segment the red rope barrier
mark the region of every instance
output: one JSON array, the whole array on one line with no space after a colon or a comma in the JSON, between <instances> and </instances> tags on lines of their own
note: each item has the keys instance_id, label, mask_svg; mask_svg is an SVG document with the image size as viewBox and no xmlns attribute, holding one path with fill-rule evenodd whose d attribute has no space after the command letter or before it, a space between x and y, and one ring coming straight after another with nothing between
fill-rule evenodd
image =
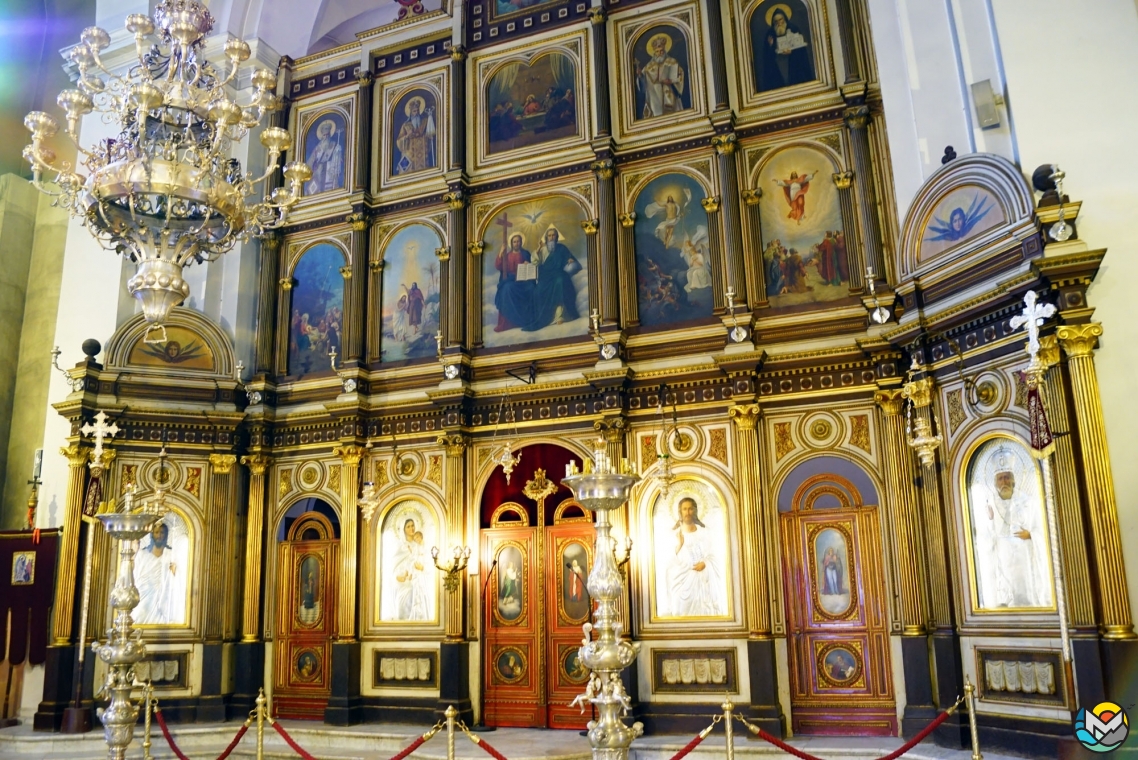
<instances>
[{"instance_id":1,"label":"red rope barrier","mask_svg":"<svg viewBox=\"0 0 1138 760\"><path fill-rule=\"evenodd\" d=\"M876 760L895 760L910 750L918 744L950 716L950 712L941 712L937 718L916 735L903 745L887 755ZM803 760L823 760L817 757L786 743L757 726L747 725L750 730L762 739L782 750Z\"/></svg>"},{"instance_id":2,"label":"red rope barrier","mask_svg":"<svg viewBox=\"0 0 1138 760\"><path fill-rule=\"evenodd\" d=\"M686 745L678 752L672 756L671 760L680 760L686 756L691 752L704 740L705 737L702 733L697 735Z\"/></svg>"},{"instance_id":3,"label":"red rope barrier","mask_svg":"<svg viewBox=\"0 0 1138 760\"><path fill-rule=\"evenodd\" d=\"M271 725L290 747L304 760L318 760L306 751L296 743L279 722L273 721Z\"/></svg>"},{"instance_id":4,"label":"red rope barrier","mask_svg":"<svg viewBox=\"0 0 1138 760\"><path fill-rule=\"evenodd\" d=\"M427 741L425 736L419 736L416 740L402 751L391 758L391 760L403 760Z\"/></svg>"},{"instance_id":5,"label":"red rope barrier","mask_svg":"<svg viewBox=\"0 0 1138 760\"><path fill-rule=\"evenodd\" d=\"M470 736L475 742L479 746L496 760L507 760L507 758L480 737Z\"/></svg>"},{"instance_id":6,"label":"red rope barrier","mask_svg":"<svg viewBox=\"0 0 1138 760\"><path fill-rule=\"evenodd\" d=\"M154 715L170 748L180 760L190 760L176 744L169 730L160 710L156 709ZM240 742L249 728L249 724L246 723L241 726L234 738L217 760L226 760Z\"/></svg>"},{"instance_id":7,"label":"red rope barrier","mask_svg":"<svg viewBox=\"0 0 1138 760\"><path fill-rule=\"evenodd\" d=\"M154 713L155 717L168 744L176 756L181 760L190 760L178 747L169 731L161 711L156 709Z\"/></svg>"}]
</instances>

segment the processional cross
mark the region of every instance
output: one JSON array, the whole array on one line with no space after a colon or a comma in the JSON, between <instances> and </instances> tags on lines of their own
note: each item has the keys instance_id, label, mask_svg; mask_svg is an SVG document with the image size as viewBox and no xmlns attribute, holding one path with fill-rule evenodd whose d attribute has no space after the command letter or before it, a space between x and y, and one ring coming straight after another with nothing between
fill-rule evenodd
<instances>
[{"instance_id":1,"label":"processional cross","mask_svg":"<svg viewBox=\"0 0 1138 760\"><path fill-rule=\"evenodd\" d=\"M112 438L121 431L114 422L108 425L106 424L107 416L103 411L100 411L94 416L95 424L86 423L80 430L83 435L93 437L95 441L95 446L93 454L93 458L96 462L100 462L103 452L103 443L105 438Z\"/></svg>"},{"instance_id":2,"label":"processional cross","mask_svg":"<svg viewBox=\"0 0 1138 760\"><path fill-rule=\"evenodd\" d=\"M1025 308L1022 313L1011 318L1009 324L1014 331L1024 326L1028 336L1027 352L1031 358L1028 370L1036 369L1039 365L1038 355L1041 349L1039 338L1040 328L1046 319L1052 316L1056 311L1056 307L1050 303L1037 303L1037 294L1033 291L1028 291L1024 297Z\"/></svg>"},{"instance_id":3,"label":"processional cross","mask_svg":"<svg viewBox=\"0 0 1138 760\"><path fill-rule=\"evenodd\" d=\"M523 494L537 502L538 508L539 521L544 523L544 503L547 498L558 490L559 485L547 479L545 470L541 468L536 468L532 479L527 481L523 490Z\"/></svg>"}]
</instances>

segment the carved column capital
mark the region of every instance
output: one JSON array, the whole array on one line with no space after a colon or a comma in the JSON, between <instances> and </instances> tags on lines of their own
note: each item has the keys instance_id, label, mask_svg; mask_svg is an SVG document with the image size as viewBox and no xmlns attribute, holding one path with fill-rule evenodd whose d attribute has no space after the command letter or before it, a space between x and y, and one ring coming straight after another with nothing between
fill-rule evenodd
<instances>
[{"instance_id":1,"label":"carved column capital","mask_svg":"<svg viewBox=\"0 0 1138 760\"><path fill-rule=\"evenodd\" d=\"M1059 363L1060 359L1060 350L1058 340L1055 334L1039 337L1040 347L1039 358L1045 369L1049 369Z\"/></svg>"},{"instance_id":2,"label":"carved column capital","mask_svg":"<svg viewBox=\"0 0 1138 760\"><path fill-rule=\"evenodd\" d=\"M236 455L214 453L209 455L209 461L212 469L215 474L224 475L229 474L236 463L237 459Z\"/></svg>"},{"instance_id":3,"label":"carved column capital","mask_svg":"<svg viewBox=\"0 0 1138 760\"><path fill-rule=\"evenodd\" d=\"M843 171L832 174L832 178L835 185L839 190L848 190L851 186L854 176L854 171Z\"/></svg>"},{"instance_id":4,"label":"carved column capital","mask_svg":"<svg viewBox=\"0 0 1138 760\"><path fill-rule=\"evenodd\" d=\"M589 9L589 18L592 24L597 25L605 23L607 19L607 14L603 7L594 7Z\"/></svg>"},{"instance_id":5,"label":"carved column capital","mask_svg":"<svg viewBox=\"0 0 1138 760\"><path fill-rule=\"evenodd\" d=\"M608 180L613 178L615 174L615 163L610 159L602 159L592 163L590 166L591 170L602 180Z\"/></svg>"},{"instance_id":6,"label":"carved column capital","mask_svg":"<svg viewBox=\"0 0 1138 760\"><path fill-rule=\"evenodd\" d=\"M630 228L634 226L637 216L636 212L630 212L626 213L618 214L618 219L623 228Z\"/></svg>"},{"instance_id":7,"label":"carved column capital","mask_svg":"<svg viewBox=\"0 0 1138 760\"><path fill-rule=\"evenodd\" d=\"M462 62L466 57L466 50L464 46L460 44L456 44L451 46L450 53L451 61Z\"/></svg>"},{"instance_id":8,"label":"carved column capital","mask_svg":"<svg viewBox=\"0 0 1138 760\"><path fill-rule=\"evenodd\" d=\"M608 444L618 444L623 441L627 425L626 420L622 417L611 417L594 422L594 430L600 434Z\"/></svg>"},{"instance_id":9,"label":"carved column capital","mask_svg":"<svg viewBox=\"0 0 1138 760\"><path fill-rule=\"evenodd\" d=\"M242 465L247 467L254 476L260 476L264 474L272 462L271 457L265 454L257 453L241 457L241 462Z\"/></svg>"},{"instance_id":10,"label":"carved column capital","mask_svg":"<svg viewBox=\"0 0 1138 760\"><path fill-rule=\"evenodd\" d=\"M263 250L275 252L280 249L283 239L279 232L270 232L260 239L260 243Z\"/></svg>"},{"instance_id":11,"label":"carved column capital","mask_svg":"<svg viewBox=\"0 0 1138 760\"><path fill-rule=\"evenodd\" d=\"M463 456L466 448L469 443L469 438L461 433L454 434L446 434L438 436L435 443L443 447L447 456L453 458L458 458Z\"/></svg>"},{"instance_id":12,"label":"carved column capital","mask_svg":"<svg viewBox=\"0 0 1138 760\"><path fill-rule=\"evenodd\" d=\"M333 449L333 454L341 458L344 464L348 466L358 466L365 453L364 446L354 445L349 445L339 446Z\"/></svg>"},{"instance_id":13,"label":"carved column capital","mask_svg":"<svg viewBox=\"0 0 1138 760\"><path fill-rule=\"evenodd\" d=\"M85 446L78 443L73 443L59 449L61 455L68 459L69 466L74 467L80 467L86 465L90 460L92 450L89 446Z\"/></svg>"},{"instance_id":14,"label":"carved column capital","mask_svg":"<svg viewBox=\"0 0 1138 760\"><path fill-rule=\"evenodd\" d=\"M444 262L449 261L451 254L449 246L443 246L435 249L435 254L439 261Z\"/></svg>"},{"instance_id":15,"label":"carved column capital","mask_svg":"<svg viewBox=\"0 0 1138 760\"><path fill-rule=\"evenodd\" d=\"M487 244L483 241L477 241L475 242L469 242L467 248L471 255L476 257L482 255Z\"/></svg>"},{"instance_id":16,"label":"carved column capital","mask_svg":"<svg viewBox=\"0 0 1138 760\"><path fill-rule=\"evenodd\" d=\"M712 137L711 143L718 155L729 155L733 154L737 146L737 135L732 132Z\"/></svg>"},{"instance_id":17,"label":"carved column capital","mask_svg":"<svg viewBox=\"0 0 1138 760\"><path fill-rule=\"evenodd\" d=\"M718 212L720 205L720 200L718 196L704 198L701 202L701 204L707 213L712 214Z\"/></svg>"},{"instance_id":18,"label":"carved column capital","mask_svg":"<svg viewBox=\"0 0 1138 760\"><path fill-rule=\"evenodd\" d=\"M884 413L888 416L892 416L901 414L904 403L903 389L883 389L875 392L874 397L875 402L879 405Z\"/></svg>"},{"instance_id":19,"label":"carved column capital","mask_svg":"<svg viewBox=\"0 0 1138 760\"><path fill-rule=\"evenodd\" d=\"M379 272L383 270L385 263L384 259L375 259L369 262L369 267L370 271L375 272Z\"/></svg>"},{"instance_id":20,"label":"carved column capital","mask_svg":"<svg viewBox=\"0 0 1138 760\"><path fill-rule=\"evenodd\" d=\"M588 235L595 235L599 228L599 220L595 219L587 219L579 223L583 231Z\"/></svg>"},{"instance_id":21,"label":"carved column capital","mask_svg":"<svg viewBox=\"0 0 1138 760\"><path fill-rule=\"evenodd\" d=\"M910 382L905 384L902 389L901 394L903 398L911 400L916 408L923 408L928 407L931 403L934 382L931 377L927 377L920 380Z\"/></svg>"},{"instance_id":22,"label":"carved column capital","mask_svg":"<svg viewBox=\"0 0 1138 760\"><path fill-rule=\"evenodd\" d=\"M370 71L361 71L359 75L356 78L358 84L361 89L369 87L374 81L374 77Z\"/></svg>"},{"instance_id":23,"label":"carved column capital","mask_svg":"<svg viewBox=\"0 0 1138 760\"><path fill-rule=\"evenodd\" d=\"M731 407L728 412L728 416L737 426L740 430L747 431L752 431L756 429L759 420L761 416L761 407L757 404L745 404Z\"/></svg>"},{"instance_id":24,"label":"carved column capital","mask_svg":"<svg viewBox=\"0 0 1138 760\"><path fill-rule=\"evenodd\" d=\"M286 277L279 280L279 285L283 290L288 291L292 289L296 283L295 278L290 277Z\"/></svg>"},{"instance_id":25,"label":"carved column capital","mask_svg":"<svg viewBox=\"0 0 1138 760\"><path fill-rule=\"evenodd\" d=\"M742 191L741 196L746 205L753 206L759 204L762 196L762 188L756 188L754 189L746 189Z\"/></svg>"},{"instance_id":26,"label":"carved column capital","mask_svg":"<svg viewBox=\"0 0 1138 760\"><path fill-rule=\"evenodd\" d=\"M868 107L863 105L846 108L843 113L843 118L846 124L850 129L861 130L867 127L870 116L870 111Z\"/></svg>"},{"instance_id":27,"label":"carved column capital","mask_svg":"<svg viewBox=\"0 0 1138 760\"><path fill-rule=\"evenodd\" d=\"M1059 341L1068 357L1077 358L1090 356L1096 346L1097 338L1103 334L1103 329L1100 323L1087 323L1080 325L1066 325L1058 327L1056 335Z\"/></svg>"},{"instance_id":28,"label":"carved column capital","mask_svg":"<svg viewBox=\"0 0 1138 760\"><path fill-rule=\"evenodd\" d=\"M443 195L442 199L451 210L457 211L463 209L466 204L466 197L462 190L458 189Z\"/></svg>"},{"instance_id":29,"label":"carved column capital","mask_svg":"<svg viewBox=\"0 0 1138 760\"><path fill-rule=\"evenodd\" d=\"M345 281L352 279L352 271L350 266L344 266L339 269L342 276Z\"/></svg>"},{"instance_id":30,"label":"carved column capital","mask_svg":"<svg viewBox=\"0 0 1138 760\"><path fill-rule=\"evenodd\" d=\"M369 226L369 219L367 215L363 213L353 213L346 216L345 220L354 232L363 232L367 230Z\"/></svg>"}]
</instances>

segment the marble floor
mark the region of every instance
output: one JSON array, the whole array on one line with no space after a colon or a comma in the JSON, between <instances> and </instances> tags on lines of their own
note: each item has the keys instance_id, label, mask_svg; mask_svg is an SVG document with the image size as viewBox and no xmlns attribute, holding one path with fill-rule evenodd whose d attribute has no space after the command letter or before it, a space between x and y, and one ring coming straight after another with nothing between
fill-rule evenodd
<instances>
[{"instance_id":1,"label":"marble floor","mask_svg":"<svg viewBox=\"0 0 1138 760\"><path fill-rule=\"evenodd\" d=\"M282 721L282 725L300 745L320 760L388 760L422 733L422 727L401 725L371 725L339 728L299 721ZM93 760L107 756L101 731L75 736L32 732L28 725L0 729L0 760ZM590 755L587 740L576 732L532 729L501 729L478 735L510 760L587 760ZM871 760L886 754L903 743L895 738L808 737L790 740L792 745L826 760ZM214 760L240 727L238 723L174 725L171 730L180 749L192 760ZM636 740L630 760L669 760L692 737L676 736L652 736ZM735 756L741 758L789 758L787 754L763 742L736 735ZM971 760L971 751L945 749L925 742L904 756L907 760ZM720 727L688 756L692 760L718 760L726 757L726 744ZM445 760L447 754L446 732L442 732L412 754L408 760ZM264 757L273 760L297 757L276 733L266 725ZM490 756L459 732L456 736L456 757L465 760L490 760ZM151 756L157 760L174 758L156 724L153 729ZM240 760L255 758L255 729L251 729L231 757ZM127 756L133 760L143 758L141 728ZM1012 760L1009 756L983 752L986 760Z\"/></svg>"}]
</instances>

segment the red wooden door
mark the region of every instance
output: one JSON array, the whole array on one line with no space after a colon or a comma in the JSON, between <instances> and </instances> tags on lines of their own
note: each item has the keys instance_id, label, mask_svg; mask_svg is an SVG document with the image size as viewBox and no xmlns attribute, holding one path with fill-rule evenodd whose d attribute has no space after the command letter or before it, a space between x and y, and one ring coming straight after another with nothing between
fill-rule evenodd
<instances>
[{"instance_id":1,"label":"red wooden door","mask_svg":"<svg viewBox=\"0 0 1138 760\"><path fill-rule=\"evenodd\" d=\"M795 733L858 735L896 735L897 729L890 662L888 627L884 609L884 586L877 507L862 507L810 510L808 502L795 502L793 512L781 515L783 566L791 637L788 645L793 729Z\"/></svg>"},{"instance_id":2,"label":"red wooden door","mask_svg":"<svg viewBox=\"0 0 1138 760\"><path fill-rule=\"evenodd\" d=\"M274 686L273 713L278 717L321 720L330 694L331 640L335 632L336 580L338 569L338 544L331 525L322 514L311 512L297 519L291 528L287 541L279 545L279 567L277 605L277 637L274 649Z\"/></svg>"},{"instance_id":3,"label":"red wooden door","mask_svg":"<svg viewBox=\"0 0 1138 760\"><path fill-rule=\"evenodd\" d=\"M570 702L583 692L588 679L588 672L577 658L583 635L582 626L591 619L593 605L586 586L587 577L592 567L595 536L591 516L573 502L566 502L558 507L554 525L545 529L545 555L549 560L546 576L546 590L548 631L547 676L547 724L549 728L583 729L590 717L589 713L582 714L579 707L570 707Z\"/></svg>"}]
</instances>

